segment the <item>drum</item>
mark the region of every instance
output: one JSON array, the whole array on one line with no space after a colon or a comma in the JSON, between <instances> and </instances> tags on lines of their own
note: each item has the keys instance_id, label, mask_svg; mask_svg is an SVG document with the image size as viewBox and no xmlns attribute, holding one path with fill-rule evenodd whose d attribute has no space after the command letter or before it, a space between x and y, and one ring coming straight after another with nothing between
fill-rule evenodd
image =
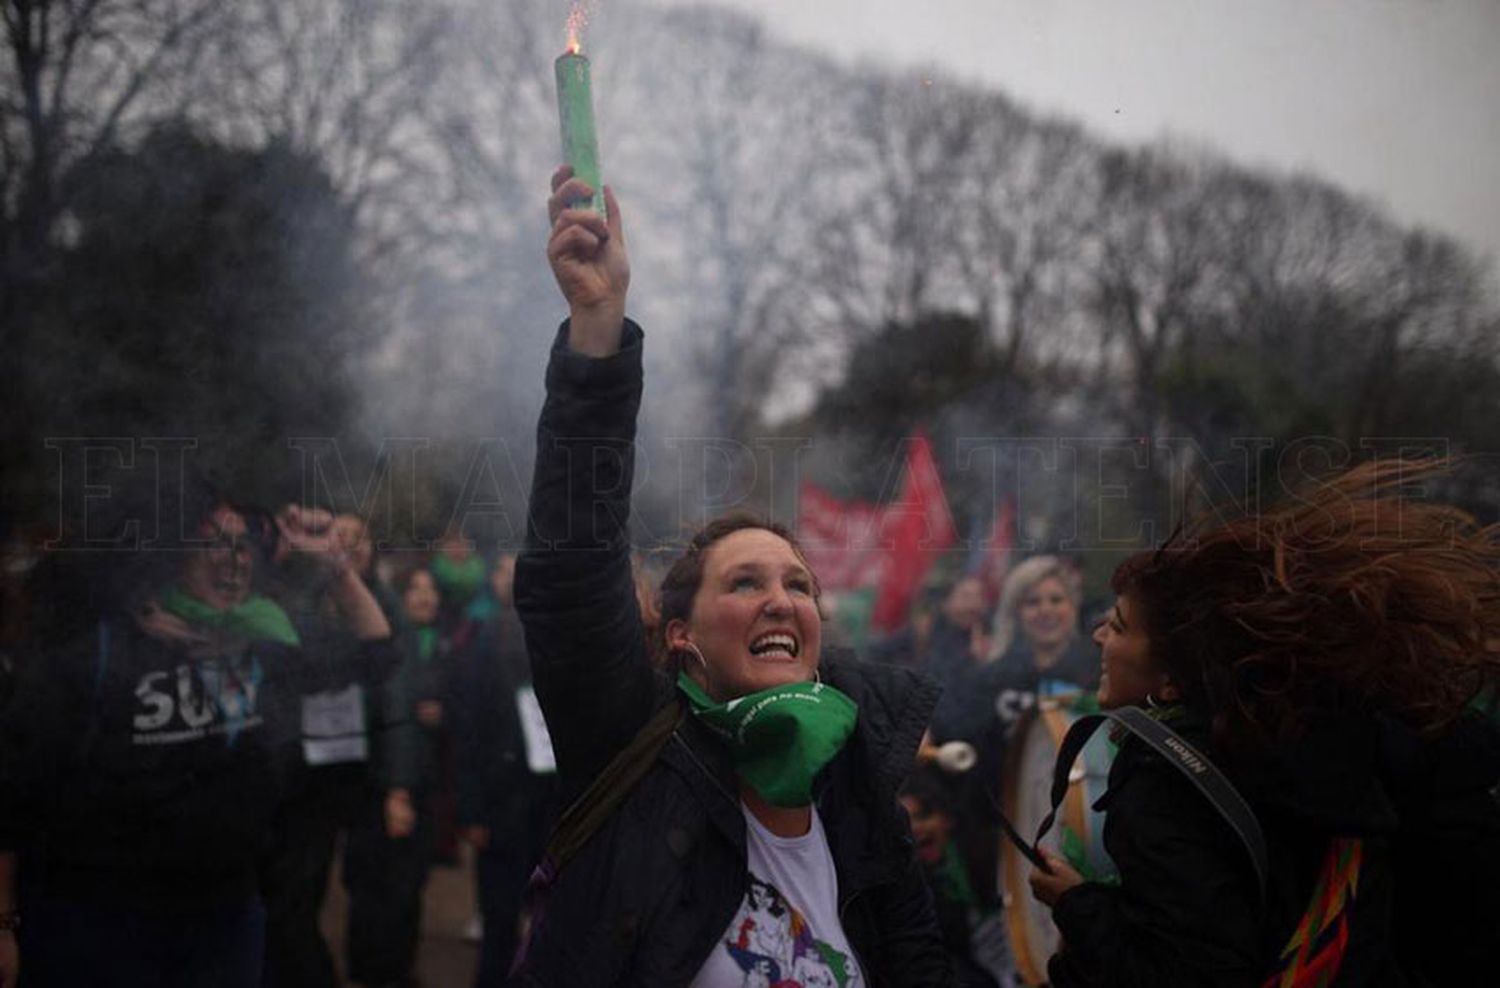
<instances>
[{"instance_id":1,"label":"drum","mask_svg":"<svg viewBox=\"0 0 1500 988\"><path fill-rule=\"evenodd\" d=\"M1001 791L1003 810L1022 836L1031 840L1051 807L1051 789L1057 752L1069 728L1082 714L1093 710L1091 693L1043 699L1018 720L1007 744ZM1070 771L1070 784L1053 826L1042 842L1045 848L1070 860L1088 880L1111 880L1117 873L1102 844L1104 814L1090 808L1105 791L1114 748L1105 729L1093 735ZM1051 919L1051 910L1033 896L1027 879L1034 866L1007 840L1002 839L999 878L1003 905L1016 969L1026 984L1035 986L1047 983L1046 963L1059 947L1061 937Z\"/></svg>"}]
</instances>

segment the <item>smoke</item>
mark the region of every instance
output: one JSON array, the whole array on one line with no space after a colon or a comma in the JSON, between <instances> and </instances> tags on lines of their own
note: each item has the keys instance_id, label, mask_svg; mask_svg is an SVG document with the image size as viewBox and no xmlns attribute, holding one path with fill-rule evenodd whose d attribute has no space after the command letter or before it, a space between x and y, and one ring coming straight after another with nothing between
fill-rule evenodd
<instances>
[{"instance_id":1,"label":"smoke","mask_svg":"<svg viewBox=\"0 0 1500 988\"><path fill-rule=\"evenodd\" d=\"M924 413L952 438L1074 431L1088 436L1179 429L1213 447L1236 435L1420 429L1474 447L1485 435L1448 429L1452 410L1393 395L1369 325L1396 325L1397 352L1435 342L1479 376L1457 394L1484 394L1483 368L1493 367L1493 285L1465 251L1401 228L1377 209L1318 181L1262 174L1198 151L1114 149L1072 124L1036 116L1000 93L956 82L941 72L855 68L776 41L756 19L716 8L535 0L417 3L299 0L288 7L300 30L276 35L247 8L204 35L212 57L146 87L141 119L177 106L208 138L253 149L274 140L319 164L349 214L361 304L278 357L346 382L353 400L290 426L264 414L270 393L248 397L223 421L188 408L186 432L236 429L286 464L274 489L364 507L396 451L421 442L399 486L414 541L473 509L503 538L521 515L543 367L564 307L544 260L548 178L560 155L551 66L570 24L586 23L604 175L620 196L633 260L631 311L649 334L641 509L654 531L673 532L707 505L784 503L755 444L766 437L814 442L808 461L857 487L863 468L837 466L836 449L871 449L868 436L839 436L819 410L830 393L862 390L850 371L887 330L954 313L980 327L999 380L1020 382L996 402L958 393ZM286 240L283 258L313 291L348 292L348 280L295 260L305 248ZM306 440L336 444L342 466L331 479L307 476ZM253 309L265 299L230 271L214 297ZM67 394L75 366L38 385L38 394ZM1334 409L1332 395L1365 393L1389 400ZM40 453L24 463L40 489L51 483ZM917 421L916 405L899 389L887 404ZM1419 369L1429 382L1449 372L1428 354ZM717 441L739 453L703 455ZM1461 421L1490 421L1477 405Z\"/></svg>"}]
</instances>

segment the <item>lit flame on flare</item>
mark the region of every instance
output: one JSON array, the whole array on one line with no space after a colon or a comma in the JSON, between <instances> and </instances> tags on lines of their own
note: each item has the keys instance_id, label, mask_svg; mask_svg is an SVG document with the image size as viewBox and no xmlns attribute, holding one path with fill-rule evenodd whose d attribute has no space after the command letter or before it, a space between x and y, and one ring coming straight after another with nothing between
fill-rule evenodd
<instances>
[{"instance_id":1,"label":"lit flame on flare","mask_svg":"<svg viewBox=\"0 0 1500 988\"><path fill-rule=\"evenodd\" d=\"M581 53L581 35L588 21L588 13L583 3L579 2L573 2L567 22L567 53L576 55Z\"/></svg>"}]
</instances>

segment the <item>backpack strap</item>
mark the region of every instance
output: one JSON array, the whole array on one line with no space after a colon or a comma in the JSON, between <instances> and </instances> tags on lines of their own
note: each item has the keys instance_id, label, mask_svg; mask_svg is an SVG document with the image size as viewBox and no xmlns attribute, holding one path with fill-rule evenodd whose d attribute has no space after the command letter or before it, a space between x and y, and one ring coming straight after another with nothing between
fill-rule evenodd
<instances>
[{"instance_id":1,"label":"backpack strap","mask_svg":"<svg viewBox=\"0 0 1500 988\"><path fill-rule=\"evenodd\" d=\"M1039 827L1034 844L1038 845L1051 827L1068 790L1071 767L1085 745L1101 724L1108 720L1118 724L1142 740L1185 776L1205 796L1240 839L1255 870L1261 901L1265 901L1268 870L1268 856L1264 836L1257 819L1246 802L1226 777L1204 756L1168 727L1138 707L1128 706L1080 717L1071 727L1059 748L1051 793L1051 810Z\"/></svg>"},{"instance_id":2,"label":"backpack strap","mask_svg":"<svg viewBox=\"0 0 1500 988\"><path fill-rule=\"evenodd\" d=\"M562 870L625 799L654 764L659 753L685 716L685 708L674 699L661 707L598 775L580 797L564 811L552 833L543 858L532 878L532 885L551 886Z\"/></svg>"}]
</instances>

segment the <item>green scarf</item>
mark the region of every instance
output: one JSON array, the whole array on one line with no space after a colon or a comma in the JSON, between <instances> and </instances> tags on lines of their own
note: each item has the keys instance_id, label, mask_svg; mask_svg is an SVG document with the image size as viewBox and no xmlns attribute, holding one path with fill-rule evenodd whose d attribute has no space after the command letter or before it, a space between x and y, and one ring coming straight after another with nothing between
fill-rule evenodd
<instances>
[{"instance_id":1,"label":"green scarf","mask_svg":"<svg viewBox=\"0 0 1500 988\"><path fill-rule=\"evenodd\" d=\"M747 785L774 806L789 808L811 805L813 779L843 747L852 732L858 716L857 704L841 691L821 683L799 682L768 688L722 704L716 703L686 673L680 673L676 685L687 696L695 716L728 743L737 772Z\"/></svg>"},{"instance_id":2,"label":"green scarf","mask_svg":"<svg viewBox=\"0 0 1500 988\"><path fill-rule=\"evenodd\" d=\"M960 904L968 908L977 909L980 904L969 877L967 867L955 842L950 836L947 841L942 858L933 871L942 895L947 901Z\"/></svg>"},{"instance_id":3,"label":"green scarf","mask_svg":"<svg viewBox=\"0 0 1500 988\"><path fill-rule=\"evenodd\" d=\"M415 628L415 638L418 650L417 657L420 663L425 664L431 661L436 652L439 640L439 631L435 625L423 625Z\"/></svg>"},{"instance_id":4,"label":"green scarf","mask_svg":"<svg viewBox=\"0 0 1500 988\"><path fill-rule=\"evenodd\" d=\"M433 558L430 570L441 592L454 604L462 604L472 598L485 581L486 569L484 561L477 555L468 556L463 562L454 562L446 556L438 555Z\"/></svg>"},{"instance_id":5,"label":"green scarf","mask_svg":"<svg viewBox=\"0 0 1500 988\"><path fill-rule=\"evenodd\" d=\"M163 609L186 621L190 624L226 633L250 641L269 641L290 646L300 645L300 639L291 621L283 609L267 597L253 595L234 607L221 610L212 607L177 587L172 587L160 595L158 602Z\"/></svg>"}]
</instances>

